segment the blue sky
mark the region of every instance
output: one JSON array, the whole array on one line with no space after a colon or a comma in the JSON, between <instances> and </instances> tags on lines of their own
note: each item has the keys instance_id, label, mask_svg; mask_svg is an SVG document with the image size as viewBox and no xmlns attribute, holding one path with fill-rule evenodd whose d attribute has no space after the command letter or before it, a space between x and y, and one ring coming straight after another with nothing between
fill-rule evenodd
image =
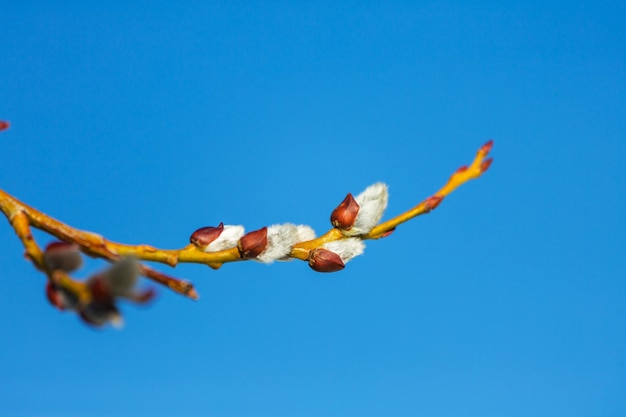
<instances>
[{"instance_id":1,"label":"blue sky","mask_svg":"<svg viewBox=\"0 0 626 417\"><path fill-rule=\"evenodd\" d=\"M373 182L384 181L391 187L387 217L400 213L436 191L457 167L470 162L478 146L494 138L494 164L486 176L459 189L432 214L413 220L382 241L369 242L365 253L337 274L316 274L301 262L270 265L239 263L214 271L200 265L180 265L171 273L194 281L202 298L195 303L162 289L155 304L142 308L124 304L125 329L99 331L83 326L73 315L57 313L43 298L44 278L22 259L22 248L7 223L0 230L0 333L0 415L22 416L191 415L232 416L623 416L626 412L626 189L626 6L620 2L272 2L109 2L106 6L64 3L4 2L0 30L0 119L12 121L11 129L1 134L0 188L75 227L96 231L115 241L181 248L196 228L223 222L245 225L248 230L279 222L308 223L320 233L329 228L328 217L347 192L357 193ZM79 275L85 276L103 266L94 260Z\"/></svg>"}]
</instances>

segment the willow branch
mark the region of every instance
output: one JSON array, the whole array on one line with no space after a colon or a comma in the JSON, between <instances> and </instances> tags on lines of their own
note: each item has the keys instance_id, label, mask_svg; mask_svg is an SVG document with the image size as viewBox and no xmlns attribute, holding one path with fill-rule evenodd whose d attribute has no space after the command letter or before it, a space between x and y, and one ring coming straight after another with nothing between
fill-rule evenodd
<instances>
[{"instance_id":1,"label":"willow branch","mask_svg":"<svg viewBox=\"0 0 626 417\"><path fill-rule=\"evenodd\" d=\"M115 261L125 257L133 257L141 261L158 262L174 267L180 263L195 263L207 265L214 269L221 267L224 263L253 259L258 255L254 250L242 250L242 244L247 237L242 237L236 246L214 251L206 251L192 239L192 243L179 249L161 249L145 244L134 245L113 242L98 234L74 228L26 204L4 191L0 190L0 209L8 219L25 249L27 257L52 280L59 282L66 278L51 273L47 268L42 251L32 236L31 227L42 230L62 241L75 244L85 254L110 261ZM320 237L295 242L286 253L286 257L306 261L315 269L324 272L329 272L343 268L343 261L340 268L334 269L340 261L325 253L318 253L322 249L326 250L335 242L348 241L353 242L353 251L362 251L359 246L363 240L376 239L387 236L403 223L434 209L450 194L458 187L469 181L480 177L489 167L492 160L486 158L493 145L492 140L480 148L471 164L460 168L454 172L445 185L434 194L407 211L367 229L364 233L337 224ZM197 293L190 282L171 277L142 264L140 270L142 275L179 293L197 299ZM266 240L264 244L267 245L267 228L247 234L252 242L255 233ZM344 202L342 215L350 214L348 206L352 198L350 193ZM316 265L312 258L314 252L317 256ZM211 234L218 228L207 228Z\"/></svg>"}]
</instances>

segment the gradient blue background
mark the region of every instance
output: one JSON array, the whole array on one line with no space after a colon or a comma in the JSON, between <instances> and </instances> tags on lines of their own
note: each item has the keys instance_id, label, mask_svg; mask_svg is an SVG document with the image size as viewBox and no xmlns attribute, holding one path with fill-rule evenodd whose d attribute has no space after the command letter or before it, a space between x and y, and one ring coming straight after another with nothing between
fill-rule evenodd
<instances>
[{"instance_id":1,"label":"gradient blue background","mask_svg":"<svg viewBox=\"0 0 626 417\"><path fill-rule=\"evenodd\" d=\"M626 76L626 7L623 2L279 2L111 2L107 5L3 1L0 22L0 119L11 120L12 128L0 135L0 187L63 221L122 242L181 248L195 228L224 222L243 224L250 230L276 222L308 223L319 232L327 231L329 213L348 192L357 193L376 180L390 184L389 217L407 209L439 188L457 167L470 162L477 148L493 137L495 162L486 176L459 189L434 212L404 225L389 239L369 243L365 254L338 274L316 274L301 262L266 266L250 262L226 266L217 272L200 265L182 265L169 273L195 281L202 298L196 303L161 289L158 301L146 309L124 304L125 329L97 331L82 325L74 315L55 312L43 297L44 278L22 259L22 248L7 223L0 230L0 416L412 416L626 416ZM94 260L79 274L85 276L103 266Z\"/></svg>"}]
</instances>

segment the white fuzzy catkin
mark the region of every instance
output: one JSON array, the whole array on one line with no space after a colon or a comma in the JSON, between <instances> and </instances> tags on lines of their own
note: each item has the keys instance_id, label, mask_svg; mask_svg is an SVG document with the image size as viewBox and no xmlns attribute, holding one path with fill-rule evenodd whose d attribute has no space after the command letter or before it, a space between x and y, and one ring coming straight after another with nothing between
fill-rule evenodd
<instances>
[{"instance_id":1,"label":"white fuzzy catkin","mask_svg":"<svg viewBox=\"0 0 626 417\"><path fill-rule=\"evenodd\" d=\"M341 259L345 263L346 263L353 258L360 255L364 252L365 245L361 239L357 238L347 238L339 240L326 243L322 247L337 254Z\"/></svg>"},{"instance_id":2,"label":"white fuzzy catkin","mask_svg":"<svg viewBox=\"0 0 626 417\"><path fill-rule=\"evenodd\" d=\"M296 239L292 246L297 243L304 242L314 239L316 236L315 232L310 226L306 225L297 225L296 228ZM288 254L278 259L278 261L284 261L284 262L294 260ZM289 251L291 253L291 247Z\"/></svg>"},{"instance_id":3,"label":"white fuzzy catkin","mask_svg":"<svg viewBox=\"0 0 626 417\"><path fill-rule=\"evenodd\" d=\"M353 226L350 230L343 232L347 235L352 236L361 235L369 233L375 225L379 223L387 206L388 200L388 189L386 184L379 182L368 187L361 193L355 199L359 206L359 210Z\"/></svg>"},{"instance_id":4,"label":"white fuzzy catkin","mask_svg":"<svg viewBox=\"0 0 626 417\"><path fill-rule=\"evenodd\" d=\"M297 243L303 242L315 239L316 235L315 232L310 226L306 225L298 225L297 228Z\"/></svg>"},{"instance_id":5,"label":"white fuzzy catkin","mask_svg":"<svg viewBox=\"0 0 626 417\"><path fill-rule=\"evenodd\" d=\"M257 260L264 263L269 263L287 257L290 253L292 248L298 241L298 226L289 223L283 224L269 226L267 230L267 240L268 240L266 248L256 259Z\"/></svg>"},{"instance_id":6,"label":"white fuzzy catkin","mask_svg":"<svg viewBox=\"0 0 626 417\"><path fill-rule=\"evenodd\" d=\"M204 252L215 252L223 250L232 248L236 246L240 238L244 235L245 231L244 227L239 225L225 225L223 230L221 234L205 248L204 247Z\"/></svg>"},{"instance_id":7,"label":"white fuzzy catkin","mask_svg":"<svg viewBox=\"0 0 626 417\"><path fill-rule=\"evenodd\" d=\"M108 281L110 288L111 294L115 296L123 296L131 292L133 288L136 284L139 278L140 272L139 262L134 258L130 257L126 257L119 260L112 264L108 269L103 272L104 279Z\"/></svg>"}]
</instances>

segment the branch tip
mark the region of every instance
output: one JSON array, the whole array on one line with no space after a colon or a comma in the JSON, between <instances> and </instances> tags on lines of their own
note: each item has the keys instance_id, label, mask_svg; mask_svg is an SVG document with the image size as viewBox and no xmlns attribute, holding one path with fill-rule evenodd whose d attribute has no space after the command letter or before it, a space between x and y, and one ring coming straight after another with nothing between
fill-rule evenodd
<instances>
[{"instance_id":1,"label":"branch tip","mask_svg":"<svg viewBox=\"0 0 626 417\"><path fill-rule=\"evenodd\" d=\"M196 301L199 299L199 295L191 283L190 286L186 292L185 295L192 299L192 300Z\"/></svg>"},{"instance_id":2,"label":"branch tip","mask_svg":"<svg viewBox=\"0 0 626 417\"><path fill-rule=\"evenodd\" d=\"M479 152L481 152L485 157L490 152L493 146L494 142L493 140L490 140L484 144L480 149Z\"/></svg>"}]
</instances>

